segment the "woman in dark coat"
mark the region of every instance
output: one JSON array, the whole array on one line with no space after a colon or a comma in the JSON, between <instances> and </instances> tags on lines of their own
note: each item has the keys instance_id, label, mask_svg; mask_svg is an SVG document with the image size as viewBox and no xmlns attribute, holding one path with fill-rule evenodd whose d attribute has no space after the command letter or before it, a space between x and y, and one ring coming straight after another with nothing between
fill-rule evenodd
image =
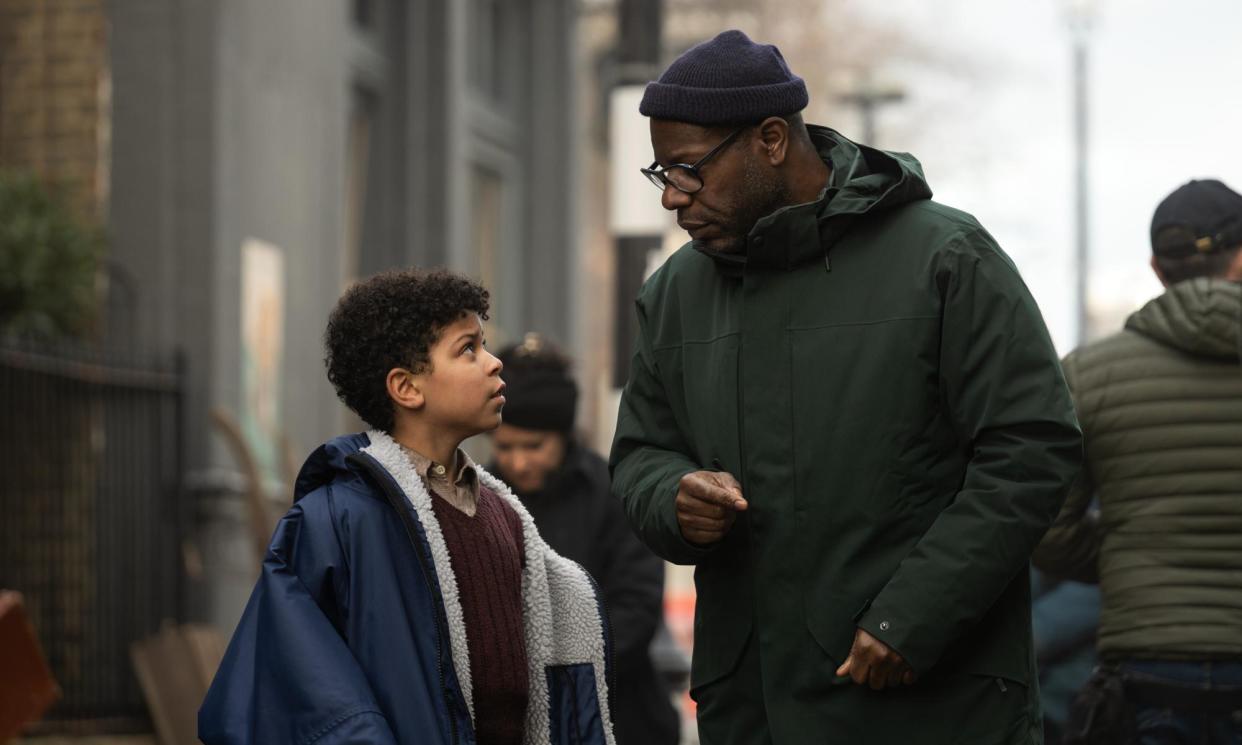
<instances>
[{"instance_id":1,"label":"woman in dark coat","mask_svg":"<svg viewBox=\"0 0 1242 745\"><path fill-rule=\"evenodd\" d=\"M618 500L611 495L607 464L600 456L575 441L573 431L578 390L570 374L569 360L539 335L528 334L522 344L508 347L498 355L504 364L502 376L507 385L503 424L492 433L494 461L490 469L509 485L532 516L541 535L556 552L582 565L599 584L611 624L615 650L612 710L617 745L675 745L680 737L679 719L668 691L653 668L648 649L663 619L663 563L634 536Z\"/></svg>"}]
</instances>

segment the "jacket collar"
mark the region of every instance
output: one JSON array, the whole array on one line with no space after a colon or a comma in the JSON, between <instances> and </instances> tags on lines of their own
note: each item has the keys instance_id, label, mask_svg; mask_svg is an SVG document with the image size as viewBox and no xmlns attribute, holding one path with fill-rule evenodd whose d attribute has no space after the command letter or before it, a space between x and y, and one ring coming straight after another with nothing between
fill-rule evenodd
<instances>
[{"instance_id":1,"label":"jacket collar","mask_svg":"<svg viewBox=\"0 0 1242 745\"><path fill-rule=\"evenodd\" d=\"M749 234L746 254L748 265L756 269L787 270L823 256L826 249L821 240L820 229L820 219L838 190L830 182L829 186L822 190L815 201L784 207L759 220Z\"/></svg>"},{"instance_id":2,"label":"jacket collar","mask_svg":"<svg viewBox=\"0 0 1242 745\"><path fill-rule=\"evenodd\" d=\"M480 485L509 505L518 515L522 525L524 557L522 585L524 633L531 676L530 704L526 715L527 733L548 733L551 716L548 668L558 666L588 664L593 668L607 745L612 745L608 687L611 643L597 590L591 577L578 565L554 553L541 538L528 511L506 485L483 468L475 468ZM432 497L404 448L383 431L371 430L365 435L369 443L358 454L371 460L407 499L428 546L448 625L452 668L473 721L474 707L468 640L458 586L444 536L432 506Z\"/></svg>"},{"instance_id":3,"label":"jacket collar","mask_svg":"<svg viewBox=\"0 0 1242 745\"><path fill-rule=\"evenodd\" d=\"M741 276L747 269L774 270L788 270L813 259L825 256L826 248L821 245L820 226L822 214L838 190L832 183L837 171L833 169L829 186L823 190L815 201L783 207L760 219L748 234L745 253L723 253L704 248L698 241L692 243L694 249L713 259L720 271L729 276Z\"/></svg>"},{"instance_id":4,"label":"jacket collar","mask_svg":"<svg viewBox=\"0 0 1242 745\"><path fill-rule=\"evenodd\" d=\"M828 184L815 201L782 207L757 221L748 236L745 253L725 254L706 249L694 241L691 246L713 260L721 272L730 276L740 276L749 269L786 271L819 259L830 272L829 250L860 218L911 201L930 198L931 194L916 160L907 154L886 152L855 143L826 127L808 125L808 130L819 155L831 170Z\"/></svg>"}]
</instances>

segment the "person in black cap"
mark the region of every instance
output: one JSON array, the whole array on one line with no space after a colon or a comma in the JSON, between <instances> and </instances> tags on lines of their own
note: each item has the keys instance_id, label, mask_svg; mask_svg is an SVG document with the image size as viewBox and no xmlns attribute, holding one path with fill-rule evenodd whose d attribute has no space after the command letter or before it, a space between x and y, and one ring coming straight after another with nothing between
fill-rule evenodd
<instances>
[{"instance_id":1,"label":"person in black cap","mask_svg":"<svg viewBox=\"0 0 1242 745\"><path fill-rule=\"evenodd\" d=\"M691 239L646 281L637 298L638 334L611 455L614 488L642 540L670 562L696 565L697 602L691 679L704 745L1037 743L1040 725L1030 625L1029 556L1060 507L1081 460L1081 439L1063 377L1041 315L1012 262L972 216L934 202L919 165L910 155L878 150L801 119L809 94L775 47L728 30L680 55L646 90L639 110L649 118L654 162L642 169Z\"/></svg>"},{"instance_id":2,"label":"person in black cap","mask_svg":"<svg viewBox=\"0 0 1242 745\"><path fill-rule=\"evenodd\" d=\"M494 461L491 470L510 486L531 515L541 535L559 553L579 563L598 581L611 624L616 675L612 687L612 716L617 745L676 745L680 736L680 721L668 690L656 675L648 650L663 619L663 562L646 548L631 531L619 502L611 496L607 466L601 457L575 440L574 427L578 390L570 372L570 361L553 345L538 334L527 334L521 343L503 348L498 356L504 366L507 400L502 423L491 435Z\"/></svg>"},{"instance_id":3,"label":"person in black cap","mask_svg":"<svg viewBox=\"0 0 1242 745\"><path fill-rule=\"evenodd\" d=\"M1242 246L1242 197L1217 179L1191 181L1174 191L1156 208L1151 225L1152 267L1165 287L1198 277L1219 278L1242 282L1242 258L1239 250Z\"/></svg>"},{"instance_id":4,"label":"person in black cap","mask_svg":"<svg viewBox=\"0 0 1242 745\"><path fill-rule=\"evenodd\" d=\"M1152 265L1166 291L1129 317L1122 331L1073 351L1063 362L1086 439L1086 464L1059 517L1035 554L1036 564L1051 574L1099 582L1103 603L1097 644L1104 676L1126 676L1126 697L1136 709L1137 743L1192 742L1233 743L1242 739L1242 556L1242 196L1215 180L1198 180L1179 187L1156 208L1151 227Z\"/></svg>"}]
</instances>

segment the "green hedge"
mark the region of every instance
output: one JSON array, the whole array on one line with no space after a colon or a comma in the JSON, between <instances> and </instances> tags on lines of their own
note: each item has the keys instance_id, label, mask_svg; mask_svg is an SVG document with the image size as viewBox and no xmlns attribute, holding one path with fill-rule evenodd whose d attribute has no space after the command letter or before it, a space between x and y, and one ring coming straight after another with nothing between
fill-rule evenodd
<instances>
[{"instance_id":1,"label":"green hedge","mask_svg":"<svg viewBox=\"0 0 1242 745\"><path fill-rule=\"evenodd\" d=\"M45 189L32 175L0 171L0 336L44 338L81 337L91 332L97 308L96 272L105 243L100 229L73 216L63 199Z\"/></svg>"}]
</instances>

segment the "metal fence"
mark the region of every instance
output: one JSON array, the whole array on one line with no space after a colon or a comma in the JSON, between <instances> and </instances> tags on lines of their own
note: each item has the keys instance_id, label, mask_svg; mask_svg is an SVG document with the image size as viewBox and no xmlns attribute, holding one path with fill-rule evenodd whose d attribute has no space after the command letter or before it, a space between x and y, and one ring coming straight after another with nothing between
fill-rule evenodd
<instances>
[{"instance_id":1,"label":"metal fence","mask_svg":"<svg viewBox=\"0 0 1242 745\"><path fill-rule=\"evenodd\" d=\"M176 360L138 362L132 352L122 357L80 347L47 348L0 342L0 587L21 592L50 665L62 689L64 698L50 711L43 728L64 731L120 731L147 726L146 707L130 662L129 644L156 631L166 619L178 620L184 608L181 550L188 515L181 492L184 377Z\"/></svg>"}]
</instances>

